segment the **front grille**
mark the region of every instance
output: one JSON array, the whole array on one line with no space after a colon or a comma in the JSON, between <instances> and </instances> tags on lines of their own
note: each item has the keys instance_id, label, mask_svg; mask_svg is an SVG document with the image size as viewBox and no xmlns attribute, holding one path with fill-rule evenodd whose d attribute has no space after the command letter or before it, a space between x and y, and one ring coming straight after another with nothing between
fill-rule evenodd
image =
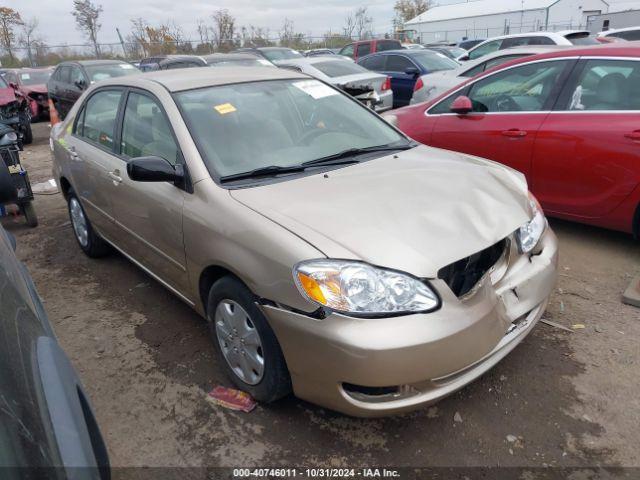
<instances>
[{"instance_id":1,"label":"front grille","mask_svg":"<svg viewBox=\"0 0 640 480\"><path fill-rule=\"evenodd\" d=\"M446 282L456 296L461 297L465 295L471 291L485 274L496 264L503 254L508 244L507 240L503 239L497 243L477 253L459 260L438 270L438 277Z\"/></svg>"}]
</instances>

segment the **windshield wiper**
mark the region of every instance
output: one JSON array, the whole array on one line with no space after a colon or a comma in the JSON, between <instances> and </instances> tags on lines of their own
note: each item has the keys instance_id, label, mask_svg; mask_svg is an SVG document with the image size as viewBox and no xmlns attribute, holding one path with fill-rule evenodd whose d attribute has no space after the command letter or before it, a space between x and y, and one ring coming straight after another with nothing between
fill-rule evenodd
<instances>
[{"instance_id":1,"label":"windshield wiper","mask_svg":"<svg viewBox=\"0 0 640 480\"><path fill-rule=\"evenodd\" d=\"M351 157L362 154L369 153L393 151L401 151L410 149L415 147L417 145L409 143L411 144L406 144L397 146L385 145L361 148L354 148L345 150L336 154L309 161L302 163L302 166L331 165L334 161ZM352 162L357 164L357 160L353 159Z\"/></svg>"},{"instance_id":2,"label":"windshield wiper","mask_svg":"<svg viewBox=\"0 0 640 480\"><path fill-rule=\"evenodd\" d=\"M296 173L303 172L306 168L305 166L297 165L287 167L271 165L271 166L262 167L249 171L223 176L220 179L221 182L226 182L238 180L254 178L264 176L274 176L280 174Z\"/></svg>"}]
</instances>

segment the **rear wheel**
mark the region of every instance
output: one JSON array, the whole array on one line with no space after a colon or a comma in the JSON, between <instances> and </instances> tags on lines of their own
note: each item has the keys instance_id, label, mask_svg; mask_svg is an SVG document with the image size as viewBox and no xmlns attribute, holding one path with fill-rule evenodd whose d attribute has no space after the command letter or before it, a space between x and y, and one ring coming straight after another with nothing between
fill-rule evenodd
<instances>
[{"instance_id":1,"label":"rear wheel","mask_svg":"<svg viewBox=\"0 0 640 480\"><path fill-rule=\"evenodd\" d=\"M69 190L68 195L68 205L70 217L74 233L80 247L86 255L92 258L98 258L104 256L111 252L111 247L95 232L80 203L73 190Z\"/></svg>"},{"instance_id":2,"label":"rear wheel","mask_svg":"<svg viewBox=\"0 0 640 480\"><path fill-rule=\"evenodd\" d=\"M20 204L20 210L22 215L24 216L28 226L32 228L38 226L38 220L36 212L32 202L28 202L26 203Z\"/></svg>"},{"instance_id":3,"label":"rear wheel","mask_svg":"<svg viewBox=\"0 0 640 480\"><path fill-rule=\"evenodd\" d=\"M239 389L247 392L258 401L271 402L280 399L291 392L291 381L285 360L276 337L263 314L257 306L253 295L245 285L235 278L229 276L219 280L211 287L208 298L207 318L210 328L211 337L218 348L222 364L231 380Z\"/></svg>"}]
</instances>

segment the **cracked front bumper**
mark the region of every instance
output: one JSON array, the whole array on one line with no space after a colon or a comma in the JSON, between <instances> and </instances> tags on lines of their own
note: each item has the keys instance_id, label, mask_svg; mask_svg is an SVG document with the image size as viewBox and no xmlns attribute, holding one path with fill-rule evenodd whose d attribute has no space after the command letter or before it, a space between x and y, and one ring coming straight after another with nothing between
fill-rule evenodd
<instances>
[{"instance_id":1,"label":"cracked front bumper","mask_svg":"<svg viewBox=\"0 0 640 480\"><path fill-rule=\"evenodd\" d=\"M533 328L543 314L556 281L558 249L555 234L547 229L534 256L519 255L513 246L508 257L508 267L498 280L487 275L473 295L465 299L458 299L442 280L431 281L442 297L442 309L432 313L380 319L358 319L335 313L321 320L268 305L261 306L280 343L291 375L294 392L300 398L354 416L382 416L404 412L434 403L470 383L491 368L521 342ZM364 387L354 392L352 385ZM398 389L389 393L391 387Z\"/></svg>"}]
</instances>

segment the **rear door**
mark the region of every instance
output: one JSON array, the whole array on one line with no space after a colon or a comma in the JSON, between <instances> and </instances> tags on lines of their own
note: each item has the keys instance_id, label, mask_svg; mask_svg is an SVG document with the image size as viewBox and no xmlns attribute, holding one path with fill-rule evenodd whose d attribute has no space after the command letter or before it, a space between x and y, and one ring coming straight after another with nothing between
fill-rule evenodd
<instances>
[{"instance_id":1,"label":"rear door","mask_svg":"<svg viewBox=\"0 0 640 480\"><path fill-rule=\"evenodd\" d=\"M111 87L95 91L85 102L78 115L71 135L64 135L72 178L71 183L90 221L102 236L113 242L115 231L112 197L116 194L115 171L117 171L119 160L114 156L116 128L116 122L123 96L123 89Z\"/></svg>"},{"instance_id":2,"label":"rear door","mask_svg":"<svg viewBox=\"0 0 640 480\"><path fill-rule=\"evenodd\" d=\"M390 53L385 55L386 59L384 72L391 78L391 83L394 96L394 107L408 106L413 95L413 90L418 76L414 73L406 73L407 69L414 69L420 71L419 67L407 57Z\"/></svg>"},{"instance_id":3,"label":"rear door","mask_svg":"<svg viewBox=\"0 0 640 480\"><path fill-rule=\"evenodd\" d=\"M479 156L497 161L518 170L526 175L530 174L533 145L539 129L555 101L559 92L559 85L574 63L568 60L548 60L508 68L482 78L450 96L429 110L428 115L438 116L433 130L430 144L434 146ZM450 113L450 105L458 96L466 94L472 100L473 112L463 115Z\"/></svg>"},{"instance_id":4,"label":"rear door","mask_svg":"<svg viewBox=\"0 0 640 480\"><path fill-rule=\"evenodd\" d=\"M130 90L123 113L119 163L120 179L113 201L115 216L119 231L118 238L125 252L166 283L179 292L186 292L188 283L183 238L183 227L182 214L186 192L170 183L155 182L149 183L131 181L126 172L126 163L134 158L145 156L161 157L173 165L184 162L169 120L158 100L149 93L138 90Z\"/></svg>"},{"instance_id":5,"label":"rear door","mask_svg":"<svg viewBox=\"0 0 640 480\"><path fill-rule=\"evenodd\" d=\"M598 218L606 215L622 203L640 183L640 60L633 58L616 59L608 58L582 59L566 85L552 113L545 119L535 143L533 169L532 188L543 206L548 212L587 218Z\"/></svg>"}]
</instances>

